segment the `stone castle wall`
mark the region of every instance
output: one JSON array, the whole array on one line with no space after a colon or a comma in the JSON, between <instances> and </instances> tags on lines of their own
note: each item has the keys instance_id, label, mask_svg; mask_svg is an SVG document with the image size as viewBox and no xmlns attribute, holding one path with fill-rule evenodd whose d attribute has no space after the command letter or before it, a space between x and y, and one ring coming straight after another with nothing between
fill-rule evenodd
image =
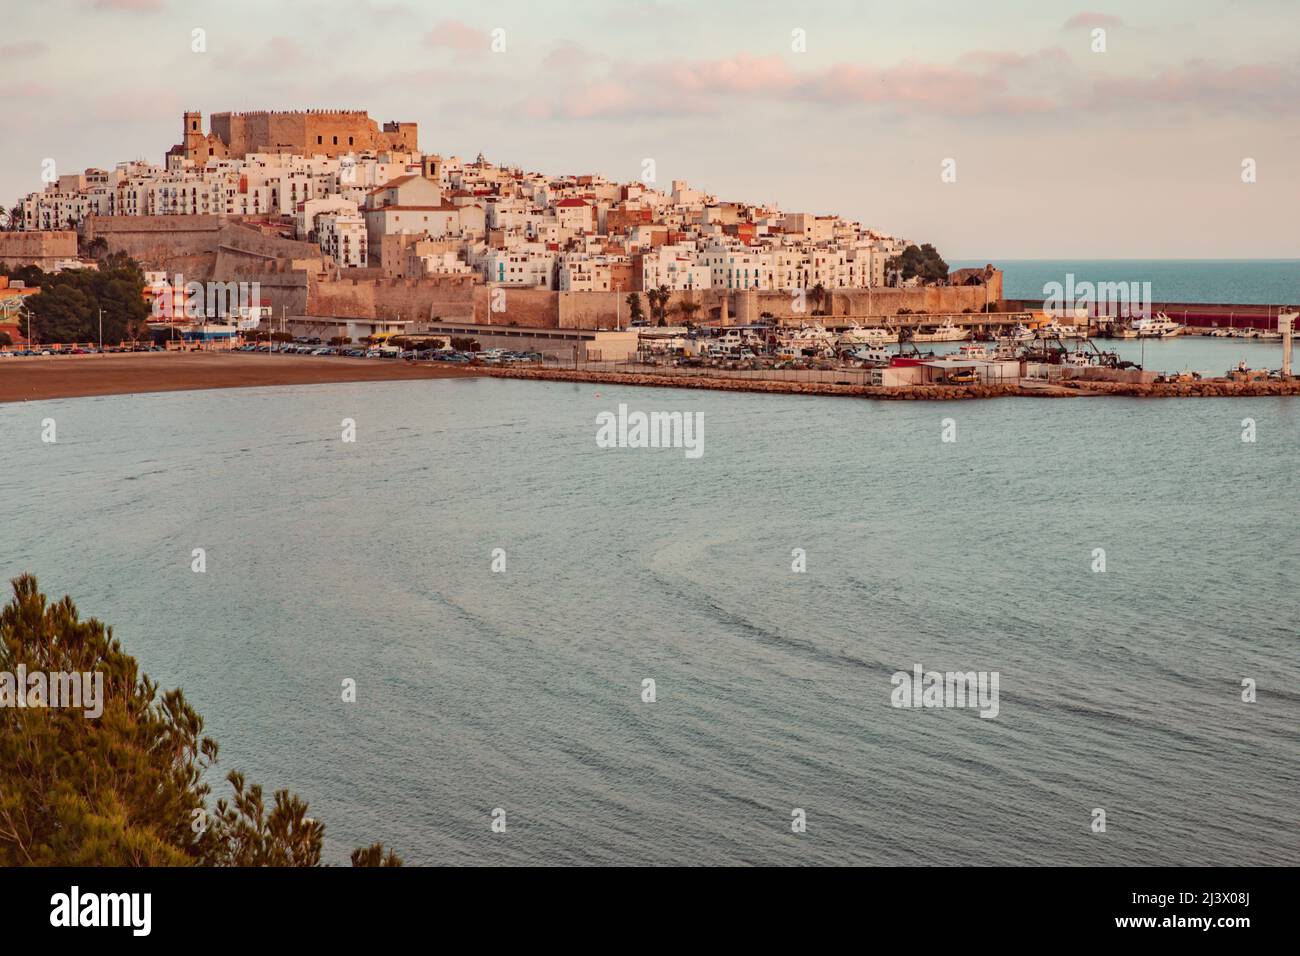
<instances>
[{"instance_id":1,"label":"stone castle wall","mask_svg":"<svg viewBox=\"0 0 1300 956\"><path fill-rule=\"evenodd\" d=\"M16 232L0 232L0 263L13 267L35 265L43 269L51 268L57 260L77 257L77 233L73 231L20 231Z\"/></svg>"},{"instance_id":2,"label":"stone castle wall","mask_svg":"<svg viewBox=\"0 0 1300 956\"><path fill-rule=\"evenodd\" d=\"M332 277L327 275L312 276L309 307L303 311L313 315L428 322L433 316L448 321L470 322L474 314L476 287L470 277L434 277L414 279Z\"/></svg>"},{"instance_id":3,"label":"stone castle wall","mask_svg":"<svg viewBox=\"0 0 1300 956\"><path fill-rule=\"evenodd\" d=\"M244 113L225 112L212 114L210 122L212 132L228 145L230 155L239 157L251 152L293 151L309 155L317 153L332 157L360 151L393 149L411 151L418 150L417 126L413 123L385 123L383 129L363 111L260 111Z\"/></svg>"}]
</instances>

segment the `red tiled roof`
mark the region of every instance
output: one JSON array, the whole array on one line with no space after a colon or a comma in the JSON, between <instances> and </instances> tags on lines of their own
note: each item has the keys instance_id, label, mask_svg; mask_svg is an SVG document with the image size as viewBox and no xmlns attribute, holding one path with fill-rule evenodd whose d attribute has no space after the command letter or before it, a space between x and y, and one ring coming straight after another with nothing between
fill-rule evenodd
<instances>
[{"instance_id":1,"label":"red tiled roof","mask_svg":"<svg viewBox=\"0 0 1300 956\"><path fill-rule=\"evenodd\" d=\"M454 212L458 211L461 207L449 204L441 205L391 205L373 208L365 211L372 212L405 211L435 211Z\"/></svg>"},{"instance_id":2,"label":"red tiled roof","mask_svg":"<svg viewBox=\"0 0 1300 956\"><path fill-rule=\"evenodd\" d=\"M386 190L394 188L412 180L419 178L416 174L408 174L396 178L384 184L369 191L369 195L373 195Z\"/></svg>"}]
</instances>

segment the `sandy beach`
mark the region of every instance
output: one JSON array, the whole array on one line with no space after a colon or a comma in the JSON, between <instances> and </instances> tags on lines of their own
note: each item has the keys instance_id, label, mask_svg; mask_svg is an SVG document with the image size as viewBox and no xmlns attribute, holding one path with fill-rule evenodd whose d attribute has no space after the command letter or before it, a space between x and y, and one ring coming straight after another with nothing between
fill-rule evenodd
<instances>
[{"instance_id":1,"label":"sandy beach","mask_svg":"<svg viewBox=\"0 0 1300 956\"><path fill-rule=\"evenodd\" d=\"M410 363L390 360L239 353L194 353L154 353L35 357L0 359L0 403L72 397L186 390L363 381L379 381L465 377L475 374L464 369L434 362Z\"/></svg>"}]
</instances>

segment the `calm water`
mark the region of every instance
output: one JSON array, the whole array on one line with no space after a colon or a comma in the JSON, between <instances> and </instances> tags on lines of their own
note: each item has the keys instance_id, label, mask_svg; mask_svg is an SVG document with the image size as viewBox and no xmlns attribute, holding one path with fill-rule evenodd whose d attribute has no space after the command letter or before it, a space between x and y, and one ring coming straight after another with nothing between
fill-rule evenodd
<instances>
[{"instance_id":1,"label":"calm water","mask_svg":"<svg viewBox=\"0 0 1300 956\"><path fill-rule=\"evenodd\" d=\"M163 686L182 685L223 747L221 767L300 792L327 826L327 857L341 863L352 846L384 839L414 863L747 863L1294 864L1300 861L1300 656L1296 498L1300 403L1292 400L1016 400L938 405L480 380L341 385L107 397L0 406L0 572L34 571L48 592L73 594L84 614L101 616ZM618 405L705 413L705 455L692 461L676 450L596 449L594 416ZM892 709L890 674L920 664L928 669L998 671L1001 714L988 721L972 710ZM41 419L57 420L58 445L40 443ZM342 678L358 680L358 703L340 703ZM207 548L208 573L190 572L192 548ZM1242 677L1258 681L1259 702L1240 702ZM492 835L488 814L505 808L509 832ZM1106 808L1107 834L1089 833L1094 807ZM507 550L507 573L490 573L491 549ZM794 807L808 811L808 833L790 833ZM940 443L941 418L955 418L958 441ZM791 573L791 549L807 549L807 573ZM339 441L343 417L357 420L357 443ZM1257 420L1258 443L1240 441L1242 418ZM658 702L640 702L642 679L657 681ZM1096 547L1106 548L1107 573L1089 570Z\"/></svg>"},{"instance_id":2,"label":"calm water","mask_svg":"<svg viewBox=\"0 0 1300 956\"><path fill-rule=\"evenodd\" d=\"M1150 282L1152 299L1156 302L1229 303L1271 305L1297 304L1300 300L1300 260L1291 259L1253 260L998 260L993 263L1004 270L1004 295L1010 298L1041 299L1045 297L1044 286L1051 281L1065 284L1067 273L1074 273L1075 282ZM953 268L982 267L986 261L961 261L950 263Z\"/></svg>"}]
</instances>

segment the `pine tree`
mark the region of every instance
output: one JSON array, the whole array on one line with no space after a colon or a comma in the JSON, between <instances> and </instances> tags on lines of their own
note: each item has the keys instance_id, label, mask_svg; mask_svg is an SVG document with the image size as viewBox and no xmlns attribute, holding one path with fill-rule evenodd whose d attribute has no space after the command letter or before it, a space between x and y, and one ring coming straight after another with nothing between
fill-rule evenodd
<instances>
[{"instance_id":1,"label":"pine tree","mask_svg":"<svg viewBox=\"0 0 1300 956\"><path fill-rule=\"evenodd\" d=\"M202 734L203 720L178 689L161 693L101 621L81 620L70 597L50 604L31 575L13 579L13 599L0 612L0 866L29 865L98 866L319 866L324 825L308 817L308 804L287 790L276 791L268 813L259 785L248 785L237 771L227 775L234 795L207 808L210 791L203 774L217 762L217 742ZM102 714L87 717L87 708L15 705L14 693L29 693L14 680L21 667L26 674L102 674ZM384 865L400 865L400 859L377 844L353 853L353 863L382 859Z\"/></svg>"}]
</instances>

